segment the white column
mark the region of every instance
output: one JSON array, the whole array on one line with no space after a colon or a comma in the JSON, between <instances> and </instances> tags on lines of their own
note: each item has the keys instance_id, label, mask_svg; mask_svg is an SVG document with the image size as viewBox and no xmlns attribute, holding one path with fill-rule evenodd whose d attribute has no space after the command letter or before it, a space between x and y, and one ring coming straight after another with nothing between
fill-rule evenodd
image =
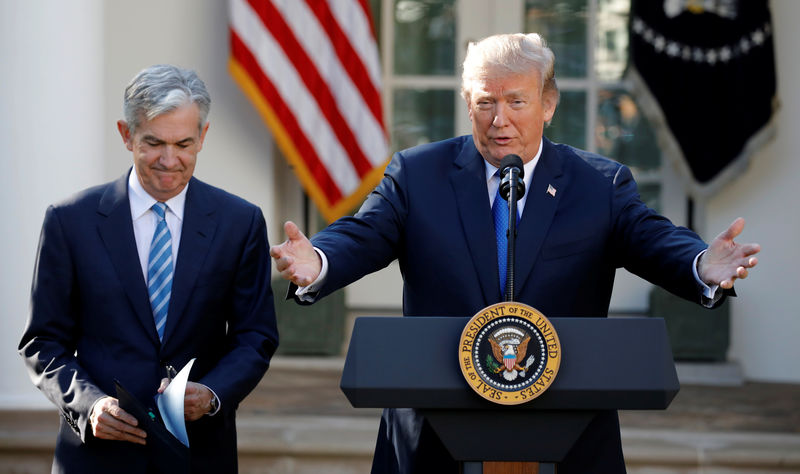
<instances>
[{"instance_id":1,"label":"white column","mask_svg":"<svg viewBox=\"0 0 800 474\"><path fill-rule=\"evenodd\" d=\"M68 2L36 0L0 0L0 144L0 242L2 282L0 290L0 409L35 408L52 406L32 384L16 349L29 313L29 299L34 261L43 216L47 206L83 188L102 182L104 141L103 124L103 3L99 0L75 0Z\"/></svg>"}]
</instances>

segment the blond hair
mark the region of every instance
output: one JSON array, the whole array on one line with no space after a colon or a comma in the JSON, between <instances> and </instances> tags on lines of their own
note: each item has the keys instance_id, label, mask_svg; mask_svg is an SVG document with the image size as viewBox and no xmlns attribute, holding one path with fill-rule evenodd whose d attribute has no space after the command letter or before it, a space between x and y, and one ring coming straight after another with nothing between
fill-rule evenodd
<instances>
[{"instance_id":1,"label":"blond hair","mask_svg":"<svg viewBox=\"0 0 800 474\"><path fill-rule=\"evenodd\" d=\"M542 93L553 92L558 96L558 90L555 79L554 68L555 56L542 37L536 33L524 34L523 33L494 35L469 44L463 66L461 92L463 99L469 103L474 82L484 77L491 71L503 71L509 74L522 74L539 73L542 87Z\"/></svg>"}]
</instances>

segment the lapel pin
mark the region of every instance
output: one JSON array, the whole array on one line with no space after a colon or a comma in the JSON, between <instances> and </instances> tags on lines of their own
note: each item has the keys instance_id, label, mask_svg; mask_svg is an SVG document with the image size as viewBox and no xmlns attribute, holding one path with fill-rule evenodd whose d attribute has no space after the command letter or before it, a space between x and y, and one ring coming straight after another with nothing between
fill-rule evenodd
<instances>
[{"instance_id":1,"label":"lapel pin","mask_svg":"<svg viewBox=\"0 0 800 474\"><path fill-rule=\"evenodd\" d=\"M546 192L553 197L555 197L556 193L556 189L551 185L548 185L547 191Z\"/></svg>"}]
</instances>

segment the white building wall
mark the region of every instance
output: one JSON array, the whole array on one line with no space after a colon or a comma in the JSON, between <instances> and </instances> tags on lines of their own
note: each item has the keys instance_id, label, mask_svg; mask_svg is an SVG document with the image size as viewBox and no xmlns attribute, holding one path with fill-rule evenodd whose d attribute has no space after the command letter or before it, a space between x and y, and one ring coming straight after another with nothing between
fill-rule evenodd
<instances>
[{"instance_id":1,"label":"white building wall","mask_svg":"<svg viewBox=\"0 0 800 474\"><path fill-rule=\"evenodd\" d=\"M31 384L16 349L29 311L29 296L38 237L46 207L73 192L99 182L104 175L103 140L98 134L102 121L103 98L97 93L102 87L102 4L100 0L79 0L68 2L18 1L2 0L0 5L0 149L0 250L2 257L0 296L0 406L47 406L48 402Z\"/></svg>"},{"instance_id":2,"label":"white building wall","mask_svg":"<svg viewBox=\"0 0 800 474\"><path fill-rule=\"evenodd\" d=\"M709 202L707 229L719 232L739 216L744 216L747 222L741 241L762 243L759 263L748 279L736 285L739 297L732 300L731 339L730 359L740 362L746 379L753 380L800 383L800 343L800 311L797 300L800 287L800 208L798 193L800 186L800 160L797 155L800 148L800 92L796 86L800 81L800 66L797 48L800 43L800 31L796 24L800 14L800 3L795 0L771 0L775 39L778 89L781 106L776 119L778 130L775 140L754 157L748 170Z\"/></svg>"}]
</instances>

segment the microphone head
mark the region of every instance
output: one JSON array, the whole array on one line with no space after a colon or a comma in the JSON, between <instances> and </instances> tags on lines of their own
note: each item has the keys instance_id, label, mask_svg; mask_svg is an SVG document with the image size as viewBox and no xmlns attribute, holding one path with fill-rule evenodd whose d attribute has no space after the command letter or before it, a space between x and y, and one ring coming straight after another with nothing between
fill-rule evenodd
<instances>
[{"instance_id":1,"label":"microphone head","mask_svg":"<svg viewBox=\"0 0 800 474\"><path fill-rule=\"evenodd\" d=\"M524 172L523 162L519 156L514 154L508 154L501 161L500 167L501 181L499 188L500 195L504 200L508 201L511 193L511 180L515 173L510 173L511 168L516 169L516 178L515 182L516 194L515 196L518 201L525 193L525 184L523 180Z\"/></svg>"},{"instance_id":2,"label":"microphone head","mask_svg":"<svg viewBox=\"0 0 800 474\"><path fill-rule=\"evenodd\" d=\"M523 179L524 175L524 168L522 160L518 155L514 154L509 154L502 158L499 168L502 177L508 174L508 170L513 167L518 169L518 176Z\"/></svg>"}]
</instances>

